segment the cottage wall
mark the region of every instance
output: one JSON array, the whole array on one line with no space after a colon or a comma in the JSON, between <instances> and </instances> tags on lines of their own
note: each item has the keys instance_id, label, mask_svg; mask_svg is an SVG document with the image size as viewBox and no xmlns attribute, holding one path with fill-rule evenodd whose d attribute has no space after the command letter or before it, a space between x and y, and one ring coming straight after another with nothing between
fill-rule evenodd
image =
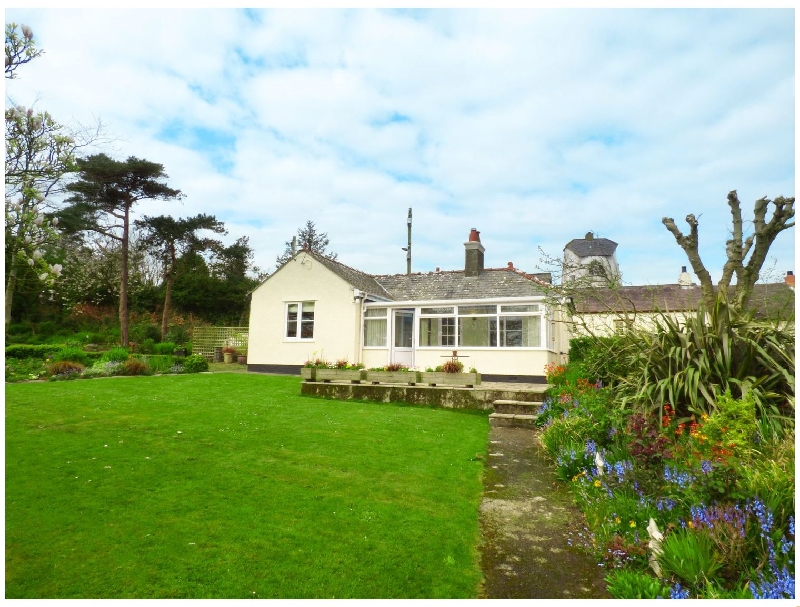
<instances>
[{"instance_id":1,"label":"cottage wall","mask_svg":"<svg viewBox=\"0 0 800 607\"><path fill-rule=\"evenodd\" d=\"M360 338L360 306L354 300L353 287L311 257L301 254L278 270L252 293L249 334L248 365L301 365L308 359L318 357L331 361L344 358L351 362L358 360L357 344ZM314 333L313 340L294 340L286 338L286 303L315 301Z\"/></svg>"}]
</instances>

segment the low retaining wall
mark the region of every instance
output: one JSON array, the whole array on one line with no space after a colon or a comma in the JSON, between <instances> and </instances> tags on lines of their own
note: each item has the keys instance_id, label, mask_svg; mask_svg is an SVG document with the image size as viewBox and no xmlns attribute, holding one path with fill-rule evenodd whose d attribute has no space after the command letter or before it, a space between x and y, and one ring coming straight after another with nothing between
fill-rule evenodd
<instances>
[{"instance_id":1,"label":"low retaining wall","mask_svg":"<svg viewBox=\"0 0 800 607\"><path fill-rule=\"evenodd\" d=\"M458 409L492 410L492 403L496 400L513 400L531 402L541 402L544 396L544 392L520 391L485 388L470 388L392 385L383 385L310 382L306 381L301 384L301 395L314 396L328 399L343 400L359 400L377 402L398 402L411 404L435 406Z\"/></svg>"}]
</instances>

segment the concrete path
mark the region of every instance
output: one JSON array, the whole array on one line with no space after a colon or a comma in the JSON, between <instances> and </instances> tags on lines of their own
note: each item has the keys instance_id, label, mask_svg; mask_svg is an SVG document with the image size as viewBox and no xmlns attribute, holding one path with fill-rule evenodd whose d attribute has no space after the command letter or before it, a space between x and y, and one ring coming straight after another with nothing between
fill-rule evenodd
<instances>
[{"instance_id":1,"label":"concrete path","mask_svg":"<svg viewBox=\"0 0 800 607\"><path fill-rule=\"evenodd\" d=\"M574 506L568 489L555 478L554 469L539 441L539 431L523 428L491 427L489 437L490 442L484 477L484 496L481 507L482 549L482 566L485 580L482 598L549 599L565 598L574 599L609 598L603 578L605 573L590 556L566 544L569 530L583 527L582 513Z\"/></svg>"}]
</instances>

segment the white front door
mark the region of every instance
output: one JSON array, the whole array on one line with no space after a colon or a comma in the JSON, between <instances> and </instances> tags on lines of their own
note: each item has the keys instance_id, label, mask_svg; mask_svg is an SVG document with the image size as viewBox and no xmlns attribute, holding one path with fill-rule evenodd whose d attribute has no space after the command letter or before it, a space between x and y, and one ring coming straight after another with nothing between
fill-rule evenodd
<instances>
[{"instance_id":1,"label":"white front door","mask_svg":"<svg viewBox=\"0 0 800 607\"><path fill-rule=\"evenodd\" d=\"M392 318L392 339L391 362L405 365L411 368L414 364L413 336L414 318L414 311L413 310L394 310Z\"/></svg>"}]
</instances>

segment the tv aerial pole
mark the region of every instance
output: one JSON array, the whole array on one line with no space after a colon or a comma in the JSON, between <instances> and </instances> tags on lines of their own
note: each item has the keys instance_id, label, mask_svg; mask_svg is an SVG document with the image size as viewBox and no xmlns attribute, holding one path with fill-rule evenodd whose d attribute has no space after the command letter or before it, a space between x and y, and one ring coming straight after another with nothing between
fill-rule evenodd
<instances>
[{"instance_id":1,"label":"tv aerial pole","mask_svg":"<svg viewBox=\"0 0 800 607\"><path fill-rule=\"evenodd\" d=\"M409 208L408 211L407 223L408 235L408 240L407 247L402 247L402 251L403 250L407 252L406 256L407 266L407 274L410 275L411 273L411 239L412 217L412 208Z\"/></svg>"}]
</instances>

